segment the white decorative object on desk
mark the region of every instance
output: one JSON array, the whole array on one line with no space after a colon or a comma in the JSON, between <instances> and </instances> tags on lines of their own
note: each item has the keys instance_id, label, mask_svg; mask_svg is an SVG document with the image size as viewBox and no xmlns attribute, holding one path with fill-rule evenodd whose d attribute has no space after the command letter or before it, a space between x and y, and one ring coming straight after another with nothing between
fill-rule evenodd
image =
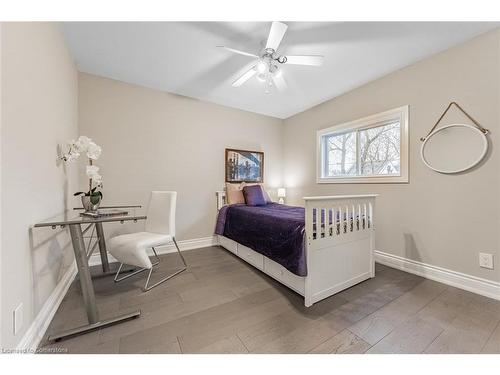
<instances>
[{"instance_id":1,"label":"white decorative object on desk","mask_svg":"<svg viewBox=\"0 0 500 375\"><path fill-rule=\"evenodd\" d=\"M278 188L277 195L279 199L279 203L282 204L284 204L284 199L286 196L286 189L284 188Z\"/></svg>"},{"instance_id":2,"label":"white decorative object on desk","mask_svg":"<svg viewBox=\"0 0 500 375\"><path fill-rule=\"evenodd\" d=\"M88 192L76 192L74 196L82 195L82 204L86 211L93 212L97 210L102 199L102 192L97 190L98 188L102 188L102 177L99 173L99 166L93 165L93 161L98 159L100 157L102 150L100 146L99 146L89 138L85 136L80 136L76 141L74 140L67 143L67 152L62 155L61 159L66 162L73 162L77 160L82 153L85 153L89 161L89 164L86 168L86 173L89 179L89 188Z\"/></svg>"}]
</instances>

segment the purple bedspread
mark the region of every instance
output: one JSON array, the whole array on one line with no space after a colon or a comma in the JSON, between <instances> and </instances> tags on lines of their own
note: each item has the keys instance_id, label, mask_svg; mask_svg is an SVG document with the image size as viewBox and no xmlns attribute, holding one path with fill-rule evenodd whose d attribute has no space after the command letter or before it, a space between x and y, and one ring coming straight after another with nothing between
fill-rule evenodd
<instances>
[{"instance_id":1,"label":"purple bedspread","mask_svg":"<svg viewBox=\"0 0 500 375\"><path fill-rule=\"evenodd\" d=\"M229 238L262 254L285 267L289 271L299 276L306 276L307 272L305 248L305 212L304 208L271 203L264 206L249 206L242 204L230 205L222 207L219 212L215 233Z\"/></svg>"}]
</instances>

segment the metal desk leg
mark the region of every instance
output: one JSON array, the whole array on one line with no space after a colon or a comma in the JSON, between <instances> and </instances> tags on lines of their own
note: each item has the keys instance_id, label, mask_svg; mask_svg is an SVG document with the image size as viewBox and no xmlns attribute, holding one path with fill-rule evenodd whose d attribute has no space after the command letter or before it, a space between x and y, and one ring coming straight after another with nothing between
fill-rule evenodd
<instances>
[{"instance_id":1,"label":"metal desk leg","mask_svg":"<svg viewBox=\"0 0 500 375\"><path fill-rule=\"evenodd\" d=\"M110 269L107 254L105 239L102 222L97 222L95 224L100 254L103 273L109 273Z\"/></svg>"},{"instance_id":2,"label":"metal desk leg","mask_svg":"<svg viewBox=\"0 0 500 375\"><path fill-rule=\"evenodd\" d=\"M69 226L78 272L84 302L86 309L89 324L66 331L49 337L48 339L58 341L65 338L85 333L107 326L125 321L140 316L140 310L125 314L106 320L100 320L95 299L95 294L89 268L82 231L80 224L71 224Z\"/></svg>"},{"instance_id":3,"label":"metal desk leg","mask_svg":"<svg viewBox=\"0 0 500 375\"><path fill-rule=\"evenodd\" d=\"M86 254L84 241L80 224L69 225L69 227L75 258L77 264L78 272L83 298L87 313L89 323L95 323L99 320L94 291Z\"/></svg>"}]
</instances>

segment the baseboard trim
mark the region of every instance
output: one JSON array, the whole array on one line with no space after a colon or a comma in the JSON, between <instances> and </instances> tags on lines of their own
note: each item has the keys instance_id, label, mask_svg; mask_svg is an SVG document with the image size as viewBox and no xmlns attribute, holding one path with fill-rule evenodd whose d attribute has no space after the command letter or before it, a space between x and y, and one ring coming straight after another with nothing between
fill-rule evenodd
<instances>
[{"instance_id":1,"label":"baseboard trim","mask_svg":"<svg viewBox=\"0 0 500 375\"><path fill-rule=\"evenodd\" d=\"M379 251L375 251L375 258L376 262L381 264L407 272L432 280L488 297L493 299L500 300L500 283L439 267L431 265L421 262L390 254Z\"/></svg>"},{"instance_id":2,"label":"baseboard trim","mask_svg":"<svg viewBox=\"0 0 500 375\"><path fill-rule=\"evenodd\" d=\"M185 251L208 247L217 245L218 243L216 236L205 237L185 240L177 241L177 242L181 251ZM171 253L176 251L174 244L173 243L166 246L158 247L154 247L159 255ZM99 252L96 250L89 260L89 266L101 265L101 261ZM112 255L108 253L108 258L110 263L117 262L117 261Z\"/></svg>"},{"instance_id":3,"label":"baseboard trim","mask_svg":"<svg viewBox=\"0 0 500 375\"><path fill-rule=\"evenodd\" d=\"M73 263L68 269L56 286L28 329L17 346L15 351L29 353L37 349L37 348L44 336L48 327L67 292L77 273L76 264Z\"/></svg>"}]
</instances>

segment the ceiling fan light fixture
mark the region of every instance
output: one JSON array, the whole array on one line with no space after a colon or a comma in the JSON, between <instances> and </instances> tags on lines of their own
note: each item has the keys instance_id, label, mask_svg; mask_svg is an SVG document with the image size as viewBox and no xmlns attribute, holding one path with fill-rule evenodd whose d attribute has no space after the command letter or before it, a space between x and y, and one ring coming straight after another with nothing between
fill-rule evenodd
<instances>
[{"instance_id":1,"label":"ceiling fan light fixture","mask_svg":"<svg viewBox=\"0 0 500 375\"><path fill-rule=\"evenodd\" d=\"M321 66L325 57L321 55L289 55L287 56L279 54L278 50L281 42L287 30L288 26L283 23L275 21L271 23L271 28L269 34L264 50L259 53L259 55L224 46L216 46L222 48L234 53L250 57L256 57L255 63L252 67L233 82L232 87L238 87L242 85L254 76L265 85L265 92L269 94L271 86L282 92L287 88L287 84L281 69L284 64L312 66Z\"/></svg>"},{"instance_id":2,"label":"ceiling fan light fixture","mask_svg":"<svg viewBox=\"0 0 500 375\"><path fill-rule=\"evenodd\" d=\"M264 61L261 59L257 62L256 67L256 69L259 74L261 74L265 73L268 69L268 64Z\"/></svg>"},{"instance_id":3,"label":"ceiling fan light fixture","mask_svg":"<svg viewBox=\"0 0 500 375\"><path fill-rule=\"evenodd\" d=\"M272 75L276 75L281 74L281 69L276 65L272 64L270 67L269 71Z\"/></svg>"}]
</instances>

